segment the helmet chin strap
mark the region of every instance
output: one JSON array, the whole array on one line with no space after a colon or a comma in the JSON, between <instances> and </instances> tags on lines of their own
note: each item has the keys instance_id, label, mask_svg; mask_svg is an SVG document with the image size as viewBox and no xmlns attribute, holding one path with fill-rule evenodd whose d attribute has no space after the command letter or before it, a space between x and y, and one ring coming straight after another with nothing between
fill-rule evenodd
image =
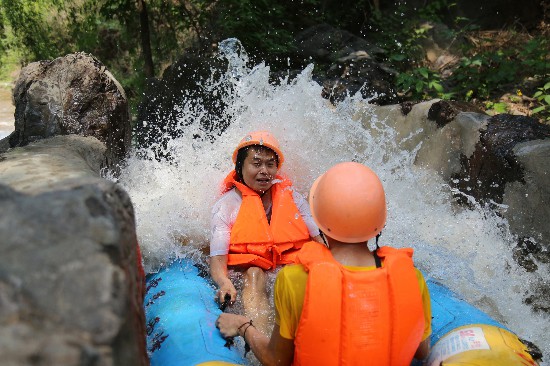
<instances>
[{"instance_id":1,"label":"helmet chin strap","mask_svg":"<svg viewBox=\"0 0 550 366\"><path fill-rule=\"evenodd\" d=\"M373 251L373 255L375 260L376 267L379 268L381 267L381 260L377 252L380 247L379 246L378 242L382 232L381 232L377 234L375 240L376 245L376 249Z\"/></svg>"}]
</instances>

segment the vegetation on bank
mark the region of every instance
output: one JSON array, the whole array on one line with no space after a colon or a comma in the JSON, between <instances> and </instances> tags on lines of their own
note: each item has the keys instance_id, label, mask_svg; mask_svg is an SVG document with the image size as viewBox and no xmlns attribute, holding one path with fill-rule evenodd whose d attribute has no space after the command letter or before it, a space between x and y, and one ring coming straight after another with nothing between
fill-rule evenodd
<instances>
[{"instance_id":1,"label":"vegetation on bank","mask_svg":"<svg viewBox=\"0 0 550 366\"><path fill-rule=\"evenodd\" d=\"M550 31L541 14L540 26L527 30L517 23L494 31L480 29L473 21L452 14L459 1L445 0L424 1L426 5L418 9L400 2L357 0L326 1L308 0L282 2L273 0L0 0L0 81L9 81L16 69L30 62L54 58L78 51L91 53L104 63L123 85L134 107L139 101L147 78L162 75L162 71L185 52L210 52L218 41L231 37L238 38L255 61L267 59L274 69L287 67L287 59L292 56L294 35L314 24L326 23L362 36L386 50L383 61L399 72L395 82L402 99L409 100L440 98L472 102L492 113L510 112L511 105L516 105L522 112L550 123ZM427 60L422 43L433 36L433 24L447 24L442 35L447 39L455 57L442 66Z\"/></svg>"}]
</instances>

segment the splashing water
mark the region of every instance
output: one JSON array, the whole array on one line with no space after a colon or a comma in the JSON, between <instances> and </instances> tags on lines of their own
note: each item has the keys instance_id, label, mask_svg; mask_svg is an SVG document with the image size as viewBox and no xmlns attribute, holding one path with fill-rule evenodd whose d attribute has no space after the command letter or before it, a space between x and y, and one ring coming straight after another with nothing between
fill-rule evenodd
<instances>
[{"instance_id":1,"label":"splashing water","mask_svg":"<svg viewBox=\"0 0 550 366\"><path fill-rule=\"evenodd\" d=\"M335 108L321 97L321 87L312 80L313 65L309 65L295 79L283 78L275 85L269 83L269 68L262 63L251 68L247 67L248 58L240 43L233 39L220 43L220 54L229 61L227 73L219 80L211 80L201 87L219 95L227 106L224 117L205 115L199 100L186 100L177 107L186 123L181 123L182 137L171 139L167 147L174 159L170 162L145 159L136 153L129 159L118 181L131 196L136 212L138 238L143 252L147 271L152 272L176 257L190 257L203 262L208 251L210 212L212 206L219 196L221 182L232 168L231 155L239 140L252 130L269 130L276 136L285 155L285 163L280 172L290 177L298 191L305 195L316 178L334 164L344 161L358 161L372 168L380 177L385 187L388 204L388 219L380 243L397 247L409 246L415 248L415 263L426 276L439 281L507 326L520 336L538 345L543 351L546 366L550 357L550 320L548 314L536 314L522 301L530 295L530 287L538 281L548 282L550 276L548 266L540 263L538 272L530 273L515 265L511 251L516 239L509 233L507 222L489 210L481 207L467 209L456 206L451 190L436 173L413 165L417 149L405 149L390 126L376 117L365 100L359 95L351 96ZM367 129L357 120L357 115L372 116ZM215 122L208 132L201 121L206 118ZM231 120L229 127L215 126L222 119ZM215 137L211 139L193 139L194 135Z\"/></svg>"}]
</instances>

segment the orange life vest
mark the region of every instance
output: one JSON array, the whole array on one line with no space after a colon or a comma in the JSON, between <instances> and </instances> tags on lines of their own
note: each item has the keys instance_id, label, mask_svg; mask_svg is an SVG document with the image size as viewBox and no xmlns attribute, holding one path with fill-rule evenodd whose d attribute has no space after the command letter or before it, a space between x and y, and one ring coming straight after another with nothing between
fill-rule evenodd
<instances>
[{"instance_id":1,"label":"orange life vest","mask_svg":"<svg viewBox=\"0 0 550 366\"><path fill-rule=\"evenodd\" d=\"M297 258L297 263L303 264L308 274L308 279L302 312L295 340L294 365L308 366L313 365L352 365L401 366L410 365L415 352L421 341L424 329L424 320L422 300L412 260L412 249L399 249L383 247L378 250L378 255L383 259L383 267L368 271L351 271L346 269L335 260L328 249L316 242L309 242L304 245Z\"/></svg>"},{"instance_id":2,"label":"orange life vest","mask_svg":"<svg viewBox=\"0 0 550 366\"><path fill-rule=\"evenodd\" d=\"M242 202L235 222L231 230L228 260L228 265L257 266L267 270L273 268L278 264L285 264L294 263L295 256L304 243L310 240L309 231L293 199L290 180L277 176L276 179L280 181L271 187L272 201L272 211L270 223L268 222L261 198L257 193L245 185L236 181L236 172L232 171L224 181L224 187L226 191L236 186L242 194Z\"/></svg>"}]
</instances>

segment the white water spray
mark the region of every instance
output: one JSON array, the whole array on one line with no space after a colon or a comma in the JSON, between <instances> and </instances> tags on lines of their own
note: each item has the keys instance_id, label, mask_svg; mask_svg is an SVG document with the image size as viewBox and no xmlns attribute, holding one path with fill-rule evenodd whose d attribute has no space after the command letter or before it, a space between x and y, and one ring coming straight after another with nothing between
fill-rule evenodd
<instances>
[{"instance_id":1,"label":"white water spray","mask_svg":"<svg viewBox=\"0 0 550 366\"><path fill-rule=\"evenodd\" d=\"M230 62L223 80L212 80L202 87L221 96L227 105L226 116L232 122L225 131L214 128L213 135L222 134L213 141L194 139L193 135L205 136L208 132L204 130L200 122L204 118L219 121L221 116L207 116L198 101L186 100L178 107L182 120L183 137L170 140L168 148L173 158L171 162L142 159L136 155L129 159L119 181L130 195L136 211L138 237L145 259L147 271L154 271L176 257L189 257L202 262L208 250L210 209L218 197L221 181L232 168L231 155L239 140L252 130L269 130L277 137L285 154L285 163L281 171L292 179L297 190L305 195L315 178L338 162L353 160L371 167L380 177L385 187L388 204L388 220L381 239L382 244L398 247L409 246L415 248L415 261L426 277L436 279L507 326L521 337L533 342L543 350L546 365L550 364L550 319L548 315L535 313L522 301L530 295L530 286L537 281L549 281L549 267L540 263L538 272L528 273L514 262L511 253L515 240L509 232L507 222L484 208L468 209L458 207L453 200L451 190L436 173L414 166L416 150L403 149L395 131L372 114L366 101L359 95L351 96L335 108L321 97L321 87L312 80L313 65L307 66L295 80L285 78L275 85L269 83L269 68L263 64L248 69L246 54L237 39L220 43L221 54ZM373 115L370 128L366 129L357 121L356 114Z\"/></svg>"}]
</instances>

